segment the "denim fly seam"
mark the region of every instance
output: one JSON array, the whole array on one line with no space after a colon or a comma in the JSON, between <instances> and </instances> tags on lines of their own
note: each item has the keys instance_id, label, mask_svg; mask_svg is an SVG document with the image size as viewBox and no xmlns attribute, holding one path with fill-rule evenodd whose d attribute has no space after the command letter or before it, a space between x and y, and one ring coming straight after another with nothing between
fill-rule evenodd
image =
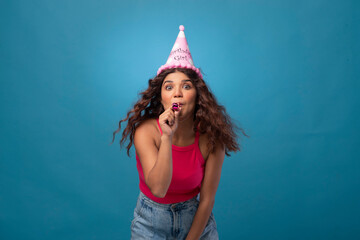
<instances>
[{"instance_id":1,"label":"denim fly seam","mask_svg":"<svg viewBox=\"0 0 360 240\"><path fill-rule=\"evenodd\" d=\"M193 219L199 205L198 195L186 201L172 204L163 204L155 202L149 198L140 191L137 204L134 213L134 217L131 226L132 239L185 239L191 227ZM216 225L213 213L211 213L209 220L200 239L218 239Z\"/></svg>"}]
</instances>

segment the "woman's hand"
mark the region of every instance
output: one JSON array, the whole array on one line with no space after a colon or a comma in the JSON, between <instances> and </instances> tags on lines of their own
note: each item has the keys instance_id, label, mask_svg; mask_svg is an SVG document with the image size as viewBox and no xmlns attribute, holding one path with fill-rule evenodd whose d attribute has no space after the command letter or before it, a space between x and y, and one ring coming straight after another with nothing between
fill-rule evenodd
<instances>
[{"instance_id":1,"label":"woman's hand","mask_svg":"<svg viewBox=\"0 0 360 240\"><path fill-rule=\"evenodd\" d=\"M159 117L159 123L163 133L163 135L166 135L172 137L178 126L178 118L181 110L181 106L178 111L174 111L172 108L172 106L171 106L163 112Z\"/></svg>"}]
</instances>

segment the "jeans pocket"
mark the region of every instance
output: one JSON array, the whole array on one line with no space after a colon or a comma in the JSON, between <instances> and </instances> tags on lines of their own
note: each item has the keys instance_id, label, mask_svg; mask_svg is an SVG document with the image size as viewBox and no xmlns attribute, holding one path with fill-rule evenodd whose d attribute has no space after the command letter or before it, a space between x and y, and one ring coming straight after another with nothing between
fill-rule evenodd
<instances>
[{"instance_id":1,"label":"jeans pocket","mask_svg":"<svg viewBox=\"0 0 360 240\"><path fill-rule=\"evenodd\" d=\"M144 239L152 239L152 238L154 234L153 228L152 215L151 211L148 210L149 206L142 200L140 200L136 207L134 211L134 218L131 223L131 239L137 239L135 240Z\"/></svg>"},{"instance_id":2,"label":"jeans pocket","mask_svg":"<svg viewBox=\"0 0 360 240\"><path fill-rule=\"evenodd\" d=\"M214 216L212 212L211 213L209 217L208 222L206 226L206 228L216 228L216 224Z\"/></svg>"},{"instance_id":3,"label":"jeans pocket","mask_svg":"<svg viewBox=\"0 0 360 240\"><path fill-rule=\"evenodd\" d=\"M211 213L207 224L201 236L200 235L200 240L218 240L219 238L217 230L216 222L214 217L213 213Z\"/></svg>"},{"instance_id":4,"label":"jeans pocket","mask_svg":"<svg viewBox=\"0 0 360 240\"><path fill-rule=\"evenodd\" d=\"M136 206L134 210L134 214L133 219L131 223L131 229L132 229L134 224L139 220L140 217L141 219L143 208L144 210L144 202L140 199L138 199Z\"/></svg>"},{"instance_id":5,"label":"jeans pocket","mask_svg":"<svg viewBox=\"0 0 360 240\"><path fill-rule=\"evenodd\" d=\"M216 229L217 227L217 226L214 215L213 216L213 211L210 216L211 220L212 220L215 227Z\"/></svg>"}]
</instances>

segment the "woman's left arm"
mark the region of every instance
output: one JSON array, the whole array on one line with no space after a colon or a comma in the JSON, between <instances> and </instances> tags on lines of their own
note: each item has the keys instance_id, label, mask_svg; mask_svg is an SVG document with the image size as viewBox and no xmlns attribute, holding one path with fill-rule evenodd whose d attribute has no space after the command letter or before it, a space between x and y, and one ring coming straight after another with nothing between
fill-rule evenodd
<instances>
[{"instance_id":1,"label":"woman's left arm","mask_svg":"<svg viewBox=\"0 0 360 240\"><path fill-rule=\"evenodd\" d=\"M214 205L215 201L215 197L221 175L221 171L225 155L225 151L224 146L218 144L216 147L216 151L210 153L206 162L204 178L202 184L200 192L200 201L199 206L193 220L192 225L186 239L187 240L199 239L208 221Z\"/></svg>"}]
</instances>

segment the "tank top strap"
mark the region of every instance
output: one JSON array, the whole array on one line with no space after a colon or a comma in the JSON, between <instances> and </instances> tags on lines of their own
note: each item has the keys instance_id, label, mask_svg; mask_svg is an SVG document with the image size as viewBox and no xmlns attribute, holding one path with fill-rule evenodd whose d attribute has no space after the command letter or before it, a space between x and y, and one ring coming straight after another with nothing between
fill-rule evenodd
<instances>
[{"instance_id":1,"label":"tank top strap","mask_svg":"<svg viewBox=\"0 0 360 240\"><path fill-rule=\"evenodd\" d=\"M162 136L162 130L159 123L159 119L157 117L157 123L161 134Z\"/></svg>"}]
</instances>

